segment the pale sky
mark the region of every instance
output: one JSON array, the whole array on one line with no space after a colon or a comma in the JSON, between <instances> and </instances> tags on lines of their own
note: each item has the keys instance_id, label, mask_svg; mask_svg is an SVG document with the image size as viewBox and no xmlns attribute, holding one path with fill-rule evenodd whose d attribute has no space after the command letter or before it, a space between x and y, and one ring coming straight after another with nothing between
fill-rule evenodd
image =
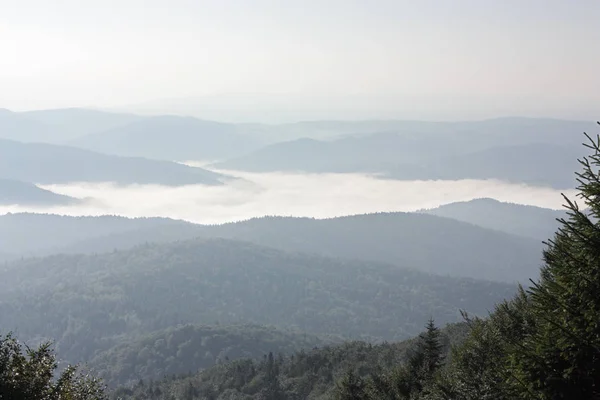
<instances>
[{"instance_id":1,"label":"pale sky","mask_svg":"<svg viewBox=\"0 0 600 400\"><path fill-rule=\"evenodd\" d=\"M600 0L591 0L157 0L0 0L0 107L17 110L74 106L116 107L150 102L160 109L161 99L186 99L225 94L288 97L293 108L295 99L324 98L323 103L351 102L354 107L370 107L372 116L434 119L473 118L512 115L547 116L574 118L600 118L600 87Z\"/></svg>"}]
</instances>

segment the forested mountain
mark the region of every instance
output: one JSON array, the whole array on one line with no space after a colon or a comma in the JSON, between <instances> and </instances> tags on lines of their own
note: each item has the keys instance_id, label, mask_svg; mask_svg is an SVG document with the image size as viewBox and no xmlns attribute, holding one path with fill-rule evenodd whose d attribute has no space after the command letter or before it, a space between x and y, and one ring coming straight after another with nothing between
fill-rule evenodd
<instances>
[{"instance_id":1,"label":"forested mountain","mask_svg":"<svg viewBox=\"0 0 600 400\"><path fill-rule=\"evenodd\" d=\"M183 161L188 160L213 160L237 156L256 149L263 143L247 134L239 133L239 128L234 125L196 119L188 117L168 116L158 116L145 118L126 125L80 137L69 143L73 145L95 151L110 154L145 157L156 159Z\"/></svg>"},{"instance_id":2,"label":"forested mountain","mask_svg":"<svg viewBox=\"0 0 600 400\"><path fill-rule=\"evenodd\" d=\"M17 181L5 179L0 179L0 205L13 205L18 204L23 205L44 206L76 204L79 200L68 196L60 195L44 189L42 189L33 184Z\"/></svg>"},{"instance_id":3,"label":"forested mountain","mask_svg":"<svg viewBox=\"0 0 600 400\"><path fill-rule=\"evenodd\" d=\"M189 376L169 377L163 380L138 382L132 387L123 387L113 392L113 398L120 398L124 400L144 398L159 400L174 398L183 399L194 399L211 398L216 400L231 399L260 399L269 394L280 400L295 399L330 399L335 392L336 382L340 381L349 370L356 371L361 377L377 373L404 363L416 346L416 339L412 339L401 342L383 343L374 345L362 342L349 342L339 345L316 348L309 351L300 351L290 356L281 357L276 354L266 356L263 360L255 361L248 359L224 363ZM452 324L445 327L440 333L443 354L448 354L451 347L462 343L468 332L468 327L464 324Z\"/></svg>"},{"instance_id":4,"label":"forested mountain","mask_svg":"<svg viewBox=\"0 0 600 400\"><path fill-rule=\"evenodd\" d=\"M146 117L128 113L119 113L83 108L64 108L60 109L35 110L18 113L21 116L42 123L56 133L53 137L41 137L36 141L40 142L63 143L78 137L117 128L143 119Z\"/></svg>"},{"instance_id":5,"label":"forested mountain","mask_svg":"<svg viewBox=\"0 0 600 400\"><path fill-rule=\"evenodd\" d=\"M256 325L216 326L180 325L144 335L138 338L130 339L98 354L87 363L87 367L110 386L125 385L129 386L141 380L160 380L166 376L195 373L200 369L209 368L217 364L237 359L250 359L259 360L271 352L275 354L289 355L301 350L308 350L341 340L328 339L324 340L317 336Z\"/></svg>"},{"instance_id":6,"label":"forested mountain","mask_svg":"<svg viewBox=\"0 0 600 400\"><path fill-rule=\"evenodd\" d=\"M391 265L356 261L345 261L296 253L287 253L241 242L222 240L194 240L164 245L145 245L129 250L100 255L60 255L39 259L29 259L4 265L0 273L0 326L16 330L24 340L56 339L58 355L72 361L90 359L97 351L108 349L127 336L136 336L182 323L211 324L219 320L222 324L255 323L295 329L312 334L332 334L352 338L402 339L420 332L424 316L432 315L442 324L460 319L459 308L482 316L498 301L514 293L515 285L432 275Z\"/></svg>"},{"instance_id":7,"label":"forested mountain","mask_svg":"<svg viewBox=\"0 0 600 400\"><path fill-rule=\"evenodd\" d=\"M578 167L577 159L582 155L581 146L564 146L542 143L537 144L517 145L496 147L472 153L442 158L419 165L411 166L404 165L391 167L385 176L396 179L427 179L444 180L467 179L496 179L516 183L524 183L540 186L547 186L561 189L572 188L576 185L574 172Z\"/></svg>"},{"instance_id":8,"label":"forested mountain","mask_svg":"<svg viewBox=\"0 0 600 400\"><path fill-rule=\"evenodd\" d=\"M559 225L557 219L566 217L566 212L562 210L554 210L531 206L502 202L488 198L482 198L464 202L451 203L434 209L424 210L419 212L455 219L466 222L486 228L503 231L511 234L529 237L541 241L547 240L552 237Z\"/></svg>"},{"instance_id":9,"label":"forested mountain","mask_svg":"<svg viewBox=\"0 0 600 400\"><path fill-rule=\"evenodd\" d=\"M311 139L300 139L292 142L276 143L245 156L214 164L216 169L267 172L279 171L380 173L385 177L403 180L429 180L494 179L560 188L574 187L575 181L572 171L577 168L577 159L581 154L579 142L559 145L546 143L494 146L492 141L481 134L473 143L469 133L459 140L433 135L403 135L392 133L363 137L345 138L330 142L324 142Z\"/></svg>"},{"instance_id":10,"label":"forested mountain","mask_svg":"<svg viewBox=\"0 0 600 400\"><path fill-rule=\"evenodd\" d=\"M19 213L0 216L0 252L5 252L28 256L33 255L42 255L56 252L72 244L88 241L95 244L95 240L105 236L122 234L135 238L132 242L121 245L114 243L106 247L105 251L111 251L117 248L127 248L148 241L138 233L147 230L155 231L158 239L160 232L169 232L175 230L181 232L181 236L175 236L172 240L184 238L193 238L196 233L187 231L186 227L197 229L195 225L183 221L179 221L166 218L128 218L117 216L77 217L46 214ZM102 246L102 238L98 244L87 249L83 245L73 251L83 253L104 252L99 250Z\"/></svg>"},{"instance_id":11,"label":"forested mountain","mask_svg":"<svg viewBox=\"0 0 600 400\"><path fill-rule=\"evenodd\" d=\"M115 217L67 217L18 214L0 217L0 251L29 254L70 253L99 253L128 248L142 243L163 242L199 237L241 240L286 251L298 251L348 259L359 259L383 262L436 274L513 282L518 280L524 282L537 274L542 246L540 241L508 234L441 217L411 213L380 213L319 220L307 218L267 217L229 224L209 226L195 225L179 221L159 219L130 219Z\"/></svg>"},{"instance_id":12,"label":"forested mountain","mask_svg":"<svg viewBox=\"0 0 600 400\"><path fill-rule=\"evenodd\" d=\"M272 217L258 218L243 222L206 228L210 236L247 241L284 250L315 253L338 257L364 259L388 263L436 274L508 281L525 280L537 274L540 256L541 243L445 218L411 213L378 213L326 219Z\"/></svg>"},{"instance_id":13,"label":"forested mountain","mask_svg":"<svg viewBox=\"0 0 600 400\"><path fill-rule=\"evenodd\" d=\"M121 125L129 123L145 117L122 113L114 113L82 108L65 108L63 109L39 110L20 112L14 112L4 109L0 109L0 138L26 142L61 143L81 136L114 128Z\"/></svg>"},{"instance_id":14,"label":"forested mountain","mask_svg":"<svg viewBox=\"0 0 600 400\"><path fill-rule=\"evenodd\" d=\"M219 184L223 176L200 168L194 168L172 162L151 160L147 159L111 156L71 147L37 143L27 144L5 140L0 140L0 178L39 183L98 182L113 182L121 184L161 184L165 185L206 184L214 185Z\"/></svg>"},{"instance_id":15,"label":"forested mountain","mask_svg":"<svg viewBox=\"0 0 600 400\"><path fill-rule=\"evenodd\" d=\"M47 135L51 136L55 134L54 131L44 124L34 120L32 120L20 114L14 113L9 110L0 108L0 138L27 142L39 140Z\"/></svg>"}]
</instances>

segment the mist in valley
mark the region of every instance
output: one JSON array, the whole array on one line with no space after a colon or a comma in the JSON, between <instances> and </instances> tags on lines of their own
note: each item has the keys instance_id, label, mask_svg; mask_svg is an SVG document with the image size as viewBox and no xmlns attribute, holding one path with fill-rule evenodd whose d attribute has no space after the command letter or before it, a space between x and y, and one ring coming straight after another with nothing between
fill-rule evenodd
<instances>
[{"instance_id":1,"label":"mist in valley","mask_svg":"<svg viewBox=\"0 0 600 400\"><path fill-rule=\"evenodd\" d=\"M489 180L426 181L402 181L381 179L375 176L359 174L251 173L236 171L217 171L236 178L220 186L188 185L173 187L154 185L119 185L111 183L89 183L83 182L67 184L39 185L43 189L82 200L79 204L44 207L12 205L0 206L0 214L26 212L45 213L76 216L95 215L116 215L128 217L166 217L204 224L217 224L239 221L262 216L284 216L326 218L381 212L410 212L438 207L445 204L481 198L491 198L504 202L535 206L551 209L561 209L564 202L560 193L572 196L575 190L560 191L555 189Z\"/></svg>"},{"instance_id":2,"label":"mist in valley","mask_svg":"<svg viewBox=\"0 0 600 400\"><path fill-rule=\"evenodd\" d=\"M0 0L0 400L361 400L600 399L600 126L596 121L600 107L599 2L595 0L564 1L382 0L367 1L167 0Z\"/></svg>"}]
</instances>

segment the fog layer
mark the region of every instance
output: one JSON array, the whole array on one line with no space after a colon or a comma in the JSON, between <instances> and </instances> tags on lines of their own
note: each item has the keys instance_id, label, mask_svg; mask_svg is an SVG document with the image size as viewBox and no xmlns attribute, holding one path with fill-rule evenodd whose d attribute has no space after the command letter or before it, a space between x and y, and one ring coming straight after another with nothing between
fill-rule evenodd
<instances>
[{"instance_id":1,"label":"fog layer","mask_svg":"<svg viewBox=\"0 0 600 400\"><path fill-rule=\"evenodd\" d=\"M372 176L356 174L243 173L235 171L224 171L239 178L222 186L191 185L176 187L168 187L156 185L118 185L110 183L77 183L39 186L57 193L86 200L76 205L53 207L40 207L10 206L0 207L0 214L11 212L38 212L68 215L100 215L107 214L135 217L161 216L207 224L231 222L266 215L299 216L322 218L387 211L414 211L454 202L486 197L508 202L558 209L563 205L559 190L493 181L469 180L447 181L402 181L378 179Z\"/></svg>"}]
</instances>

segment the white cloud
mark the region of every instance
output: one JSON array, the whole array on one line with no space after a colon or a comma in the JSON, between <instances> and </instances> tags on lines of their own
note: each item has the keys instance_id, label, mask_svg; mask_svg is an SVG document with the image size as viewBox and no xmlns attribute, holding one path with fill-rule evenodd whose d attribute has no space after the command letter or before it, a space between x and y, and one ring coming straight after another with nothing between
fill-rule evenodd
<instances>
[{"instance_id":1,"label":"white cloud","mask_svg":"<svg viewBox=\"0 0 600 400\"><path fill-rule=\"evenodd\" d=\"M489 197L502 201L559 209L562 203L560 192L553 189L491 181L464 180L456 181L406 181L384 180L370 176L357 174L301 174L279 173L242 173L234 171L224 171L229 174L242 178L222 186L208 186L196 185L177 187L150 185L119 186L111 183L77 183L61 185L47 185L42 187L58 193L80 198L90 198L82 205L38 209L18 206L0 207L0 213L29 211L54 213L68 215L93 215L112 214L133 217L163 216L200 223L222 223L266 215L305 216L320 218L385 211L413 211L458 201L466 201L474 198Z\"/></svg>"}]
</instances>

